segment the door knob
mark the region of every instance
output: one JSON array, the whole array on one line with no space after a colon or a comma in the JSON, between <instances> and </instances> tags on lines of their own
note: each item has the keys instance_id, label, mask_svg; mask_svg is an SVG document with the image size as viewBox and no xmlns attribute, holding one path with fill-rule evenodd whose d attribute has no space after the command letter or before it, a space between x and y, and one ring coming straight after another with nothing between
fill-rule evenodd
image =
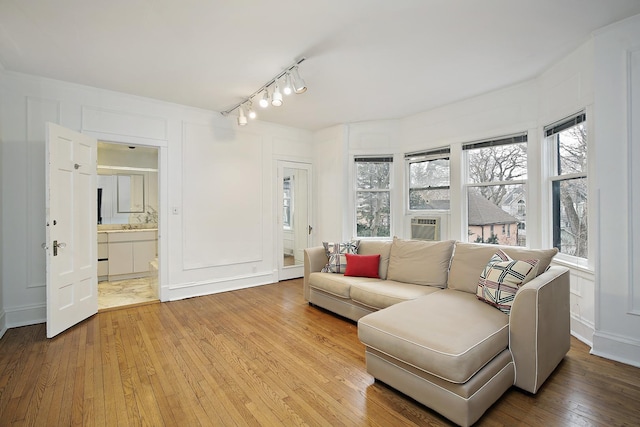
<instances>
[{"instance_id":1,"label":"door knob","mask_svg":"<svg viewBox=\"0 0 640 427\"><path fill-rule=\"evenodd\" d=\"M53 256L57 256L58 254L58 248L63 249L66 247L66 243L62 242L58 243L58 241L56 240L54 240L53 245Z\"/></svg>"},{"instance_id":2,"label":"door knob","mask_svg":"<svg viewBox=\"0 0 640 427\"><path fill-rule=\"evenodd\" d=\"M313 227L309 225L308 228L308 234L311 235L313 228Z\"/></svg>"}]
</instances>

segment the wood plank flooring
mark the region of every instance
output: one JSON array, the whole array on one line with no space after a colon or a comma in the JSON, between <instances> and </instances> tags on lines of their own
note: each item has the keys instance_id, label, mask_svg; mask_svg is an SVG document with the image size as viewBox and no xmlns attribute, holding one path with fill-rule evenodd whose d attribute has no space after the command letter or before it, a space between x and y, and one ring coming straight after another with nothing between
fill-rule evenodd
<instances>
[{"instance_id":1,"label":"wood plank flooring","mask_svg":"<svg viewBox=\"0 0 640 427\"><path fill-rule=\"evenodd\" d=\"M314 426L382 426L409 425L450 426L447 420L366 374L363 345L357 340L357 325L306 304L302 295L302 281L298 280L185 300L99 313L53 339L45 339L45 324L10 329L0 341L0 426L211 426L305 425ZM588 347L573 339L571 351L539 393L534 396L513 388L484 415L478 426L615 426L640 425L640 369L588 355Z\"/></svg>"}]
</instances>

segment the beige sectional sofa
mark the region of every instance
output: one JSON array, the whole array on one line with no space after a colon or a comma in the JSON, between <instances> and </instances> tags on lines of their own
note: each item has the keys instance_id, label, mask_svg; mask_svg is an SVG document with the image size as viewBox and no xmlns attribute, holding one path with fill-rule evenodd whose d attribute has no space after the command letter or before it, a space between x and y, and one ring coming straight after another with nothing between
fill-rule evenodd
<instances>
[{"instance_id":1,"label":"beige sectional sofa","mask_svg":"<svg viewBox=\"0 0 640 427\"><path fill-rule=\"evenodd\" d=\"M304 295L308 302L358 322L358 335L366 347L367 371L374 377L429 407L462 426L471 425L513 385L535 394L569 350L570 341L569 294L569 272L565 267L548 266L557 250L532 250L510 247L499 247L514 260L538 260L535 271L530 272L533 278L520 287L512 301L509 315L475 296L481 274L496 252L497 246L446 241L436 243L395 239L391 241L360 241L357 253L361 255L380 254L378 278L356 277L322 271L328 260L324 246L305 249Z\"/></svg>"}]
</instances>

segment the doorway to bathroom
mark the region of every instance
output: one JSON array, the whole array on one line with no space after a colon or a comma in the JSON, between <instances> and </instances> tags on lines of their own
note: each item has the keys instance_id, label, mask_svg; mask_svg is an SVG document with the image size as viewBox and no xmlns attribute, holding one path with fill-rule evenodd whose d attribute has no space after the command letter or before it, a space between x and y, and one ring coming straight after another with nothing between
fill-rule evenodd
<instances>
[{"instance_id":1,"label":"doorway to bathroom","mask_svg":"<svg viewBox=\"0 0 640 427\"><path fill-rule=\"evenodd\" d=\"M158 259L158 167L159 149L153 147L98 141L97 158L97 178L98 244L98 310L102 311L134 305L159 302L158 283L159 264Z\"/></svg>"}]
</instances>

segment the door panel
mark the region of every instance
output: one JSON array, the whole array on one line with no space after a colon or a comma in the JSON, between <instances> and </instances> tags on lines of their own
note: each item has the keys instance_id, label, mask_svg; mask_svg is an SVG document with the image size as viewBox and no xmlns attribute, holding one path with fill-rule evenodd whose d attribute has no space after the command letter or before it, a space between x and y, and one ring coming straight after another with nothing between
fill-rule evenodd
<instances>
[{"instance_id":1,"label":"door panel","mask_svg":"<svg viewBox=\"0 0 640 427\"><path fill-rule=\"evenodd\" d=\"M97 140L54 124L47 123L46 158L46 247L47 337L51 338L63 331L97 312L97 253L96 166Z\"/></svg>"}]
</instances>

